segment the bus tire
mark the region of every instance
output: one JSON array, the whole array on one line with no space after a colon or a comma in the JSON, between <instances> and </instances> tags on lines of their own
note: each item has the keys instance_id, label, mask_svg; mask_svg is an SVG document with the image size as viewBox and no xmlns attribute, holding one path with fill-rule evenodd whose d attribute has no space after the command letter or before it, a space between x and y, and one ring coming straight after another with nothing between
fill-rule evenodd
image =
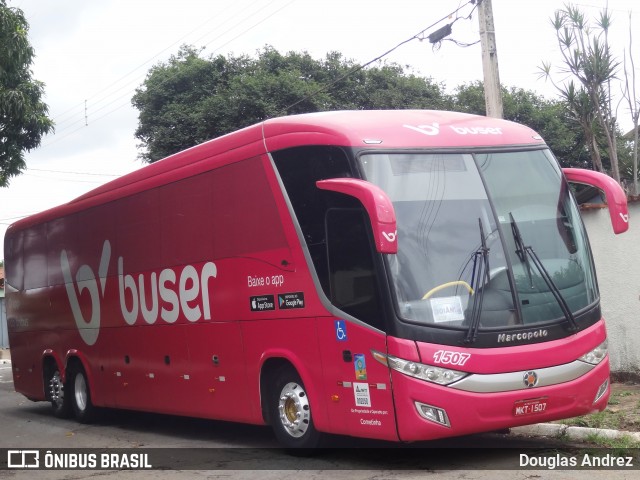
<instances>
[{"instance_id":1,"label":"bus tire","mask_svg":"<svg viewBox=\"0 0 640 480\"><path fill-rule=\"evenodd\" d=\"M91 397L88 380L84 368L79 364L77 364L71 369L69 383L70 383L72 395L71 394L73 412L76 419L81 423L90 423L95 419L97 411L92 402Z\"/></svg>"},{"instance_id":2,"label":"bus tire","mask_svg":"<svg viewBox=\"0 0 640 480\"><path fill-rule=\"evenodd\" d=\"M275 375L271 385L269 406L271 423L276 437L285 448L296 449L311 449L320 446L322 434L315 429L311 413L311 406L303 383L298 373L291 367L287 366L280 369Z\"/></svg>"},{"instance_id":3,"label":"bus tire","mask_svg":"<svg viewBox=\"0 0 640 480\"><path fill-rule=\"evenodd\" d=\"M51 369L51 373L48 377L46 384L47 396L51 404L53 414L58 418L68 418L72 415L71 404L71 398L69 386L69 382L63 382L60 370L56 367Z\"/></svg>"}]
</instances>

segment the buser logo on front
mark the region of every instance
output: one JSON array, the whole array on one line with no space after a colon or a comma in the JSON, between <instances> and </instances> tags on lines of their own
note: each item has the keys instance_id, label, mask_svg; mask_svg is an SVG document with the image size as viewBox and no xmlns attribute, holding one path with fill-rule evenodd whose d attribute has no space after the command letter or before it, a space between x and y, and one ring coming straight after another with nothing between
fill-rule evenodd
<instances>
[{"instance_id":1,"label":"buser logo on front","mask_svg":"<svg viewBox=\"0 0 640 480\"><path fill-rule=\"evenodd\" d=\"M135 279L133 275L124 274L124 259L121 255L118 259L118 295L121 314L127 325L134 325L141 314L146 324L154 324L159 319L170 324L176 322L181 315L191 322L211 319L211 313L209 297L209 281L217 276L217 266L212 262L206 262L199 271L194 265L186 265L178 275L174 269L168 268L148 274L140 273ZM66 249L61 252L61 267L72 313L82 339L88 345L95 344L99 336L101 320L101 304L104 299L111 255L111 245L108 239L104 241L97 277L89 265L81 265L73 279ZM86 319L80 306L79 298L84 291L88 292L91 302L90 317Z\"/></svg>"}]
</instances>

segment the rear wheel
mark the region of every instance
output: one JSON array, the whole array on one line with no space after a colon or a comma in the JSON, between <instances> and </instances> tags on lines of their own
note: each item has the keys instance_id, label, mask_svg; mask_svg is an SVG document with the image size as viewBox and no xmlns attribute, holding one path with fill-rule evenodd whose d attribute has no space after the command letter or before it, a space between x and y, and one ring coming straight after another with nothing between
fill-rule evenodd
<instances>
[{"instance_id":1,"label":"rear wheel","mask_svg":"<svg viewBox=\"0 0 640 480\"><path fill-rule=\"evenodd\" d=\"M72 401L73 411L76 419L82 423L89 423L94 420L96 413L96 408L92 403L87 377L83 367L80 365L76 365L71 371L70 378L70 382L72 386Z\"/></svg>"},{"instance_id":2,"label":"rear wheel","mask_svg":"<svg viewBox=\"0 0 640 480\"><path fill-rule=\"evenodd\" d=\"M311 413L311 406L304 386L297 372L292 367L284 367L276 374L272 385L270 403L270 419L277 439L287 448L314 448L319 446L322 434L315 429Z\"/></svg>"},{"instance_id":3,"label":"rear wheel","mask_svg":"<svg viewBox=\"0 0 640 480\"><path fill-rule=\"evenodd\" d=\"M58 368L54 367L48 379L46 386L49 400L52 406L52 410L55 416L59 418L68 418L71 414L71 401L68 394L68 388L69 382L63 382L61 374Z\"/></svg>"}]
</instances>

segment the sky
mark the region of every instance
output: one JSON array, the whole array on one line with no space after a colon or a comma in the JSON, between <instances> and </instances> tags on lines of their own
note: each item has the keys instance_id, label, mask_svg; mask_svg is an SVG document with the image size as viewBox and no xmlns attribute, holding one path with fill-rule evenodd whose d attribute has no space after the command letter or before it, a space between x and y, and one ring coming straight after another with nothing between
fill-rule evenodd
<instances>
[{"instance_id":1,"label":"sky","mask_svg":"<svg viewBox=\"0 0 640 480\"><path fill-rule=\"evenodd\" d=\"M19 218L65 203L108 181L144 166L138 157L141 150L134 136L139 114L131 105L131 98L152 66L166 60L184 44L204 48L203 55L253 55L268 44L283 53L306 51L318 60L334 50L359 63L367 63L414 36L423 38L456 17L448 17L468 0L324 0L318 3L307 0L94 0L8 0L9 5L23 10L30 25L29 36L36 55L32 68L34 78L45 83L45 101L56 126L55 133L45 136L40 147L26 154L27 171L0 190L0 238L4 237L7 226ZM555 0L492 0L501 85L527 89L551 99L557 95L549 82L538 78L538 67L545 61L561 66L550 18L562 3ZM447 40L436 48L425 39L415 38L388 54L382 61L400 64L412 72L444 83L450 92L459 85L483 79L480 43L465 48ZM607 3L615 18L610 40L619 51L628 47L629 13L633 10L634 0L582 0L573 2L593 18ZM450 38L467 45L479 40L477 12L470 19L462 18L454 24ZM624 126L627 113L622 105L617 116ZM640 48L636 42L631 49L640 65ZM466 5L456 15L467 16L472 8ZM640 17L631 17L636 30ZM5 252L0 241L0 260Z\"/></svg>"}]
</instances>

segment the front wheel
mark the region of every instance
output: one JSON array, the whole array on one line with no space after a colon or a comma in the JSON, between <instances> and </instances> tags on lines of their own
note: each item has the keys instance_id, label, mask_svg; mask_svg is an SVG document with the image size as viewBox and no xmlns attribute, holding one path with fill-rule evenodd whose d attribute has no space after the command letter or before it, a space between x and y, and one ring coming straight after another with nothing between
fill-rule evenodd
<instances>
[{"instance_id":1,"label":"front wheel","mask_svg":"<svg viewBox=\"0 0 640 480\"><path fill-rule=\"evenodd\" d=\"M297 372L292 367L285 367L278 372L273 383L269 407L272 426L275 434L280 443L288 448L314 448L320 445L321 433L317 431L313 423L310 403L304 386Z\"/></svg>"},{"instance_id":2,"label":"front wheel","mask_svg":"<svg viewBox=\"0 0 640 480\"><path fill-rule=\"evenodd\" d=\"M94 419L96 415L96 408L92 403L87 377L83 367L78 365L74 367L71 373L70 384L71 384L73 393L72 398L72 404L75 417L80 423L91 423Z\"/></svg>"}]
</instances>

